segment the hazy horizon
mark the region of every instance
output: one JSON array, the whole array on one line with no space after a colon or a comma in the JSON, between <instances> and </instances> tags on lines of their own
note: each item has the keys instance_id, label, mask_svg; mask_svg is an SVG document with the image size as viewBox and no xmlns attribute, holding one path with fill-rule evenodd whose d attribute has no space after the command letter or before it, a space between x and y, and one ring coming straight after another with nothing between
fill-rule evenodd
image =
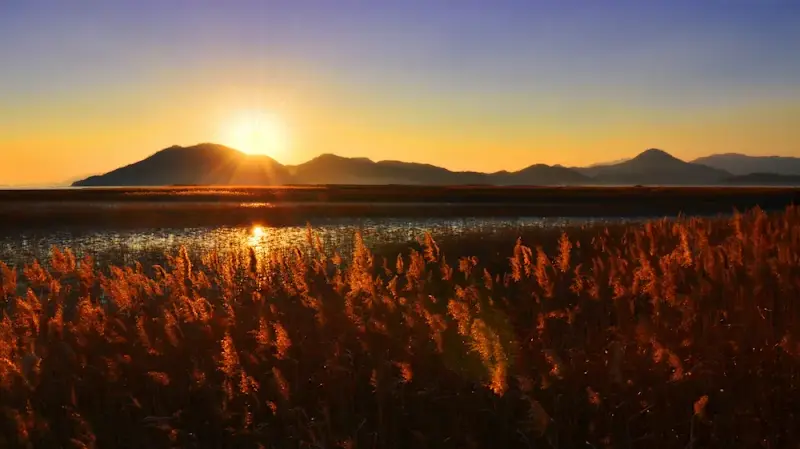
<instances>
[{"instance_id":1,"label":"hazy horizon","mask_svg":"<svg viewBox=\"0 0 800 449\"><path fill-rule=\"evenodd\" d=\"M197 142L199 143L182 145L176 144L171 145L145 155L141 159L131 160L120 165L95 173L86 173L64 179L31 183L9 184L0 184L0 188L27 188L46 188L65 187L76 181L95 175L100 175L110 172L127 165L134 164L170 147L177 146L186 148L209 144L226 146L249 156L259 157L264 155L250 154L229 146L212 142ZM647 148L620 159L599 161L591 163L572 166L565 166L561 164L546 164L552 166L561 166L569 168L590 168L598 166L605 166L618 164L628 161L645 152L653 149L665 152L673 156L670 152L659 148ZM284 164L278 160L277 162L289 167L299 165L324 155L332 155L355 159L366 158L374 162L387 162L392 161L414 163L427 163L425 162L386 158L375 158L363 155L342 156L338 154L327 152L322 152L303 161L293 164ZM490 171L480 170L466 170L450 169L446 166L439 166L455 172L476 172L490 174L505 171L514 172L541 163L533 161L524 165L503 169ZM705 156L724 155L740 155L756 157L800 157L800 156L787 156L775 154L751 155L740 153L714 153L706 155L701 155L691 160L679 159L690 162Z\"/></svg>"},{"instance_id":2,"label":"hazy horizon","mask_svg":"<svg viewBox=\"0 0 800 449\"><path fill-rule=\"evenodd\" d=\"M654 146L686 161L716 153L800 156L800 48L800 3L781 0L754 1L563 1L438 2L413 1L378 4L352 0L338 2L238 1L221 4L208 1L124 2L73 5L35 0L0 4L0 59L7 62L0 79L0 185L36 185L59 183L136 162L167 146L211 142L267 154L286 165L296 165L323 153L434 164L456 171L516 170L537 163L578 167L628 158Z\"/></svg>"}]
</instances>

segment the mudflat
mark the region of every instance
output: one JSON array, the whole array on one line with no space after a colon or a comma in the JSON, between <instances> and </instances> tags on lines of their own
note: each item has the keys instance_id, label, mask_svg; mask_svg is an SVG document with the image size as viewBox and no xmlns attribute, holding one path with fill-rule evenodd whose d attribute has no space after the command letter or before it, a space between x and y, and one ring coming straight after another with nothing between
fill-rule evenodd
<instances>
[{"instance_id":1,"label":"mudflat","mask_svg":"<svg viewBox=\"0 0 800 449\"><path fill-rule=\"evenodd\" d=\"M0 191L0 228L68 226L119 227L164 227L242 225L257 222L276 226L303 224L309 220L350 217L379 218L396 217L654 217L683 215L717 215L746 210L757 206L765 210L779 210L800 200L800 189L768 187L600 187L390 186L307 186L266 188L260 187L194 187L8 190Z\"/></svg>"}]
</instances>

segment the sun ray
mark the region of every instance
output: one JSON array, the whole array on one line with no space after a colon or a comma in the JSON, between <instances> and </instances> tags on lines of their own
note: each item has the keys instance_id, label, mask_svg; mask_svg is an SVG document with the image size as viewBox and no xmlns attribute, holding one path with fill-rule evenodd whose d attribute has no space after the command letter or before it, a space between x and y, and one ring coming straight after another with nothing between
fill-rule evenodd
<instances>
[{"instance_id":1,"label":"sun ray","mask_svg":"<svg viewBox=\"0 0 800 449\"><path fill-rule=\"evenodd\" d=\"M279 117L273 114L261 111L254 111L242 114L230 123L224 133L223 139L224 143L247 154L254 155L264 155L277 158L285 156L289 146L287 129Z\"/></svg>"}]
</instances>

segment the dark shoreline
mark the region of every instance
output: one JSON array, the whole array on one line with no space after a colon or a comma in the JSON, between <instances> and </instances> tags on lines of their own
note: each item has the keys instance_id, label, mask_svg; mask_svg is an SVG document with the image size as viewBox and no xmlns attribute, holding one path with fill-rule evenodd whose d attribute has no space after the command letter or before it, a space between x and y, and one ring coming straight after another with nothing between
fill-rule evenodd
<instances>
[{"instance_id":1,"label":"dark shoreline","mask_svg":"<svg viewBox=\"0 0 800 449\"><path fill-rule=\"evenodd\" d=\"M214 186L203 187L101 188L84 188L0 190L0 203L68 201L73 202L215 202L318 202L417 203L574 202L621 200L692 200L769 199L800 199L800 187L659 186L621 186L617 187L597 186L534 187L528 186L425 186L399 185L331 185L325 186L242 187Z\"/></svg>"},{"instance_id":2,"label":"dark shoreline","mask_svg":"<svg viewBox=\"0 0 800 449\"><path fill-rule=\"evenodd\" d=\"M121 228L212 226L263 224L275 226L300 225L317 219L426 217L435 218L472 217L625 217L729 214L736 210L742 211L758 206L766 210L780 210L791 204L800 204L800 188L652 187L482 187L374 186L337 186L333 187L272 188L200 188L13 190L0 191L0 230L64 227Z\"/></svg>"}]
</instances>

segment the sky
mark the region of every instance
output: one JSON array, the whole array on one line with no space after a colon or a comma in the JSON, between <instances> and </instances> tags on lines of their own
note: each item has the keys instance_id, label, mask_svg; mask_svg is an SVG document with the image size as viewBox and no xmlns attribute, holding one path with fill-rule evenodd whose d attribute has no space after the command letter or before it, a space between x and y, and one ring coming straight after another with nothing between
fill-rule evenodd
<instances>
[{"instance_id":1,"label":"sky","mask_svg":"<svg viewBox=\"0 0 800 449\"><path fill-rule=\"evenodd\" d=\"M430 163L456 170L516 170L535 163L577 166L629 157L654 146L686 160L714 153L738 152L756 155L800 156L800 0L265 0L149 0L127 1L0 0L0 186L63 182L133 163L167 146L214 142L236 147L241 131L254 120L273 143L261 149L285 164L299 164L322 153Z\"/></svg>"}]
</instances>

